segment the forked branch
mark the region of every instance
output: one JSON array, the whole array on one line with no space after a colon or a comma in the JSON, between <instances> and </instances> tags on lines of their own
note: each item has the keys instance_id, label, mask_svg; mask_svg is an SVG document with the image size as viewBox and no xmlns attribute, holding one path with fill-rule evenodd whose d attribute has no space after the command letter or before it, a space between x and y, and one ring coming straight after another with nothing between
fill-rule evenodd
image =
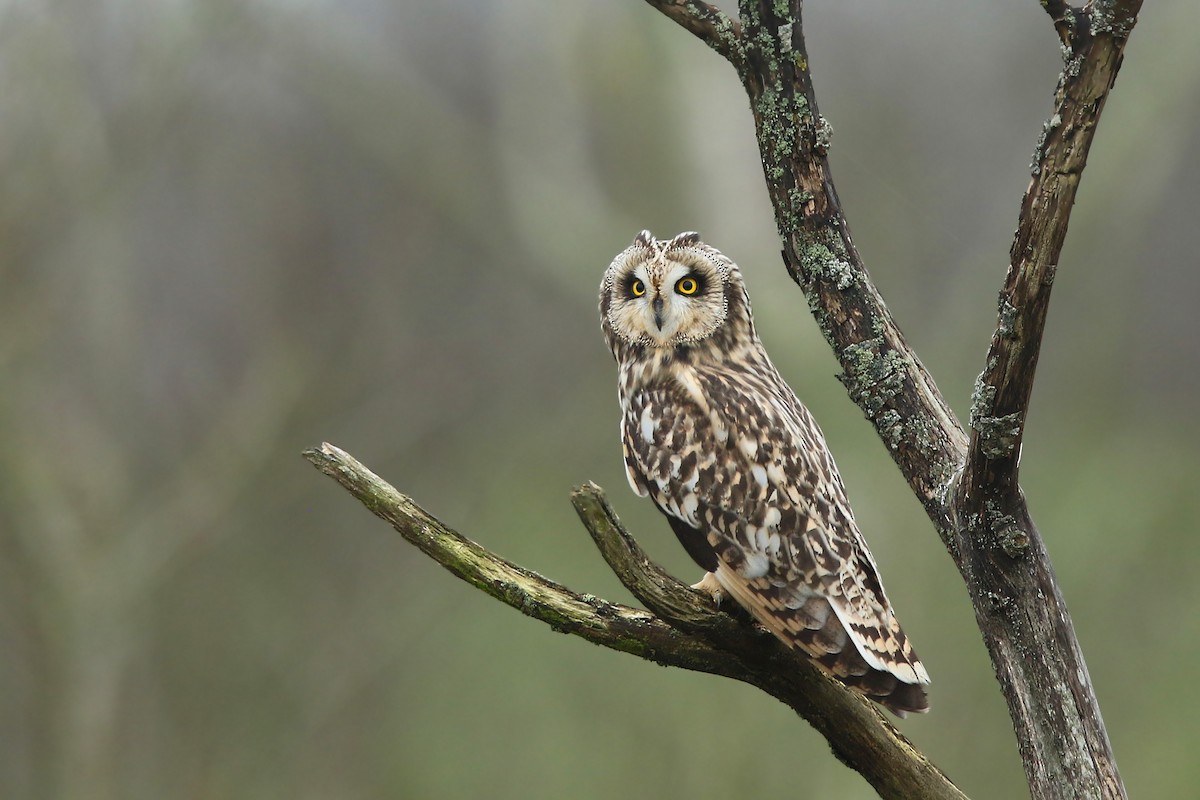
<instances>
[{"instance_id":1,"label":"forked branch","mask_svg":"<svg viewBox=\"0 0 1200 800\"><path fill-rule=\"evenodd\" d=\"M661 664L732 678L756 686L791 707L825 736L836 756L868 780L881 797L902 800L966 800L964 795L868 702L827 677L772 636L713 608L710 602L657 567L621 525L599 487L589 484L573 491L572 502L608 564L626 587L651 610L646 611L580 594L503 559L441 523L350 456L330 444L305 451L304 457L343 486L379 517L391 524L403 537L455 575L523 613L588 641Z\"/></svg>"},{"instance_id":2,"label":"forked branch","mask_svg":"<svg viewBox=\"0 0 1200 800\"><path fill-rule=\"evenodd\" d=\"M1050 563L1017 483L1017 463L1051 287L1077 188L1094 133L1142 0L1095 0L1078 9L1060 0L1041 0L1064 46L1066 64L1056 92L1055 109L1038 144L1033 179L1022 204L996 330L973 400L969 438L914 352L908 345L871 280L853 242L832 179L827 157L833 130L819 112L809 70L800 0L742 0L739 45L732 62L750 98L767 185L783 244L784 264L808 298L808 305L843 367L842 383L873 425L930 517L963 576L1013 720L1031 794L1036 798L1125 798L1082 653Z\"/></svg>"}]
</instances>

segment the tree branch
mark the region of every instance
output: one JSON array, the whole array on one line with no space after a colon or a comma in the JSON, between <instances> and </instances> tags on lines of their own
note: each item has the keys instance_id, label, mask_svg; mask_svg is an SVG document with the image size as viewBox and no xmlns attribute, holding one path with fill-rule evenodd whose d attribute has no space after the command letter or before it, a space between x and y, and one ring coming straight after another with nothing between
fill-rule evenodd
<instances>
[{"instance_id":1,"label":"tree branch","mask_svg":"<svg viewBox=\"0 0 1200 800\"><path fill-rule=\"evenodd\" d=\"M738 21L731 18L716 6L701 0L645 0L652 6L700 39L732 63L739 64L742 58L741 31Z\"/></svg>"},{"instance_id":2,"label":"tree branch","mask_svg":"<svg viewBox=\"0 0 1200 800\"><path fill-rule=\"evenodd\" d=\"M731 59L748 94L787 269L807 296L810 309L844 369L841 380L874 427L925 509L962 574L1013 719L1033 798L1082 797L1121 798L1125 795L1074 630L1048 558L1016 480L1016 464L1050 290L1078 182L1099 117L1141 4L1140 0L1093 0L1081 10L1058 0L1042 0L1065 46L1066 64L1056 96L1056 111L1047 124L1035 161L1034 177L1022 206L995 336L973 400L969 440L933 381L904 338L872 282L853 242L831 177L827 157L833 129L819 113L808 67L800 0L742 0L740 59Z\"/></svg>"},{"instance_id":3,"label":"tree branch","mask_svg":"<svg viewBox=\"0 0 1200 800\"><path fill-rule=\"evenodd\" d=\"M982 373L976 381L970 416L971 441L954 499L962 571L971 589L977 617L1017 728L1019 745L1035 797L1055 797L1049 787L1062 781L1087 779L1085 784L1071 784L1076 796L1120 798L1125 796L1085 662L1049 560L1018 483L1019 458L1051 292L1076 193L1101 114L1120 65L1126 38L1136 19L1141 2L1092 4L1082 11L1067 7L1054 25L1066 42L1066 66L1057 87L1054 113L1044 125L1010 253L1010 266L1000 295L998 321ZM1061 751L1020 735L1027 730L1073 732L1074 744ZM1084 775L1068 758L1081 755L1091 767Z\"/></svg>"},{"instance_id":4,"label":"tree branch","mask_svg":"<svg viewBox=\"0 0 1200 800\"><path fill-rule=\"evenodd\" d=\"M977 382L970 420L972 431L964 483L973 490L1016 495L1019 454L1051 292L1074 201L1102 110L1119 68L1128 29L1132 27L1141 0L1121 5L1124 17L1111 17L1095 3L1085 12L1092 20L1087 29L1071 24L1067 38L1070 49L1056 93L1055 111L1043 128L1010 253L1010 265L999 301L999 317L982 374ZM1112 33L1119 28L1127 33L1119 36ZM1076 12L1068 7L1064 15Z\"/></svg>"},{"instance_id":5,"label":"tree branch","mask_svg":"<svg viewBox=\"0 0 1200 800\"><path fill-rule=\"evenodd\" d=\"M1083 18L1082 11L1070 5L1064 0L1041 0L1041 4L1050 16L1062 43L1065 47L1070 48L1078 26Z\"/></svg>"},{"instance_id":6,"label":"tree branch","mask_svg":"<svg viewBox=\"0 0 1200 800\"><path fill-rule=\"evenodd\" d=\"M768 188L782 240L784 265L807 296L809 308L844 369L840 378L852 399L863 409L949 547L953 547L952 524L945 503L946 488L961 465L967 439L954 414L900 330L868 274L850 234L830 172L827 155L832 139L832 127L819 112L810 74L798 0L793 0L791 12L780 13L774 1L744 2L742 24L747 59L739 74L750 100Z\"/></svg>"},{"instance_id":7,"label":"tree branch","mask_svg":"<svg viewBox=\"0 0 1200 800\"><path fill-rule=\"evenodd\" d=\"M755 686L787 704L825 736L836 756L865 777L883 798L965 800L965 796L866 700L852 693L766 633L717 610L699 594L660 570L622 527L600 489L591 483L572 492L572 502L605 559L625 586L651 609L652 613L575 592L497 556L442 524L346 453L328 443L304 452L304 457L358 498L367 508L394 527L407 540L458 577L516 609L563 632L658 663L732 678Z\"/></svg>"}]
</instances>

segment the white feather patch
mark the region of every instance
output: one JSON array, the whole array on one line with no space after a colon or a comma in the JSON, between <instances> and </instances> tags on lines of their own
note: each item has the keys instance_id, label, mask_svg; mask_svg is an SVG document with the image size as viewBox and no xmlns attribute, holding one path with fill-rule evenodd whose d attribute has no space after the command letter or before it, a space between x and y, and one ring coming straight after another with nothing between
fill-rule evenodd
<instances>
[{"instance_id":1,"label":"white feather patch","mask_svg":"<svg viewBox=\"0 0 1200 800\"><path fill-rule=\"evenodd\" d=\"M698 507L698 497L693 493L689 493L684 499L680 508L682 518L695 527L698 527L698 522L695 517L695 513Z\"/></svg>"},{"instance_id":2,"label":"white feather patch","mask_svg":"<svg viewBox=\"0 0 1200 800\"><path fill-rule=\"evenodd\" d=\"M894 668L889 668L875 653L864 646L860 635L856 632L843 607L837 600L831 599L830 604L859 653L871 668L878 670L891 673L901 680L910 683L916 682L907 678L903 673L905 665L894 665ZM910 667L907 672L915 677Z\"/></svg>"},{"instance_id":3,"label":"white feather patch","mask_svg":"<svg viewBox=\"0 0 1200 800\"><path fill-rule=\"evenodd\" d=\"M742 438L739 443L739 447L749 460L754 460L757 453L758 447L758 443L756 440L748 438Z\"/></svg>"},{"instance_id":4,"label":"white feather patch","mask_svg":"<svg viewBox=\"0 0 1200 800\"><path fill-rule=\"evenodd\" d=\"M766 487L768 478L766 470L760 465L755 464L751 469L751 473L760 486Z\"/></svg>"},{"instance_id":5,"label":"white feather patch","mask_svg":"<svg viewBox=\"0 0 1200 800\"><path fill-rule=\"evenodd\" d=\"M640 429L641 435L644 441L649 444L653 444L655 427L655 421L651 414L651 409L648 405L643 411L640 420Z\"/></svg>"},{"instance_id":6,"label":"white feather patch","mask_svg":"<svg viewBox=\"0 0 1200 800\"><path fill-rule=\"evenodd\" d=\"M767 573L769 566L769 560L766 554L762 552L752 551L745 552L745 560L743 568L739 571L742 576L748 580L752 580L763 576Z\"/></svg>"}]
</instances>

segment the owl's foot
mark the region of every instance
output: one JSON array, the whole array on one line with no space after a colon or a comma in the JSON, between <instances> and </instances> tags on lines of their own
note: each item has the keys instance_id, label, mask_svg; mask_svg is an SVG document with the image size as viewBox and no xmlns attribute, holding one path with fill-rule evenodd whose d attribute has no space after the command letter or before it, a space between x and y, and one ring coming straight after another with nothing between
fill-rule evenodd
<instances>
[{"instance_id":1,"label":"owl's foot","mask_svg":"<svg viewBox=\"0 0 1200 800\"><path fill-rule=\"evenodd\" d=\"M705 593L711 597L716 606L720 607L724 596L724 590L713 572L706 572L702 579L689 587L695 590Z\"/></svg>"}]
</instances>

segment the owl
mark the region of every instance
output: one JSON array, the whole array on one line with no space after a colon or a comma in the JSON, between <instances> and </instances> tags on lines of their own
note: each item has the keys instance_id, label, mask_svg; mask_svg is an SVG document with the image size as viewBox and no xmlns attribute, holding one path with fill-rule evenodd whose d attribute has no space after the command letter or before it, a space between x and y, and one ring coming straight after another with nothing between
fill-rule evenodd
<instances>
[{"instance_id":1,"label":"owl","mask_svg":"<svg viewBox=\"0 0 1200 800\"><path fill-rule=\"evenodd\" d=\"M928 711L928 674L902 631L884 591L876 564L854 519L841 479L818 424L775 369L756 334L748 296L738 266L694 233L682 233L665 242L644 231L608 267L599 290L602 332L619 366L618 386L624 459L629 483L638 495L651 497L690 556L707 574L694 588L707 592L718 602L729 596L771 633L851 688L899 714Z\"/></svg>"}]
</instances>

